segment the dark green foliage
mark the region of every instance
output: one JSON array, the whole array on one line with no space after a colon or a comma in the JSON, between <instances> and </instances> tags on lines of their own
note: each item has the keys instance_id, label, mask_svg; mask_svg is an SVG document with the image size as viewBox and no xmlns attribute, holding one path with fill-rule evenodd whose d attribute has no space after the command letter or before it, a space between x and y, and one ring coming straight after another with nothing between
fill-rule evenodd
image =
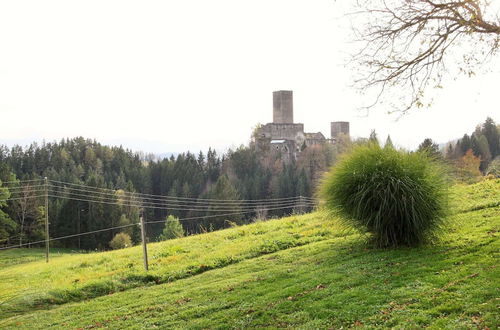
<instances>
[{"instance_id":1,"label":"dark green foliage","mask_svg":"<svg viewBox=\"0 0 500 330\"><path fill-rule=\"evenodd\" d=\"M321 189L321 196L324 200L327 209L340 215L346 224L372 234L376 246L382 247L403 245L410 246L422 243L440 228L442 220L446 213L447 193L445 178L439 165L434 162L424 153L409 153L388 148L384 150L375 144L357 147L331 170L323 182Z\"/></svg>"},{"instance_id":2,"label":"dark green foliage","mask_svg":"<svg viewBox=\"0 0 500 330\"><path fill-rule=\"evenodd\" d=\"M480 157L481 161L481 163L480 170L484 173L488 166L491 161L492 157L489 146L488 141L484 135L479 135L475 141L475 145L477 145L477 154L475 150L475 152L476 156Z\"/></svg>"},{"instance_id":3,"label":"dark green foliage","mask_svg":"<svg viewBox=\"0 0 500 330\"><path fill-rule=\"evenodd\" d=\"M482 125L477 126L474 132L470 136L466 134L462 138L457 141L455 148L450 148L447 152L447 159L458 159L465 155L470 148L473 151L474 155L481 159L480 169L484 175L485 174L489 165L500 153L500 136L498 128L492 118L488 117Z\"/></svg>"},{"instance_id":4,"label":"dark green foliage","mask_svg":"<svg viewBox=\"0 0 500 330\"><path fill-rule=\"evenodd\" d=\"M208 202L208 210L205 215L211 217L200 221L194 221L202 224L204 232L215 226L217 228L223 228L228 226L227 217L223 216L219 217L216 215L227 213L236 213L231 217L231 221L242 222L238 221L243 218L243 215L237 213L242 212L241 204L237 202L240 199L239 193L226 175L221 175L214 185L210 186L207 192L200 197L210 200L232 200L237 201L229 205L224 205Z\"/></svg>"},{"instance_id":5,"label":"dark green foliage","mask_svg":"<svg viewBox=\"0 0 500 330\"><path fill-rule=\"evenodd\" d=\"M469 149L472 149L472 145L471 138L466 134L465 133L463 137L460 141L460 146L462 153L462 155L466 153Z\"/></svg>"},{"instance_id":6,"label":"dark green foliage","mask_svg":"<svg viewBox=\"0 0 500 330\"><path fill-rule=\"evenodd\" d=\"M258 154L254 148L242 146L222 156L210 148L206 154L186 152L166 159L156 159L150 155L138 154L120 147L105 146L94 140L78 137L54 142L38 144L34 143L26 147L16 146L10 148L0 145L0 180L5 181L40 179L46 176L49 180L66 182L83 186L117 190L116 196L105 196L108 203L104 203L104 195L96 194L90 201L60 185L51 188L60 198L49 197L49 212L50 236L54 238L135 223L139 220L139 209L134 206L112 204L123 199L123 191L160 195L169 195L173 197L233 199L256 199L279 198L300 195L310 197L316 179L329 165L336 155L330 155L326 149L307 148L300 156L300 162L287 164L268 155ZM33 200L29 214L20 215L12 201L0 207L6 216L0 219L0 234L4 239L0 246L38 241L44 238L43 224L37 215L43 206L43 198ZM53 246L77 248L86 250L107 249L116 232L104 231L96 234L53 241ZM213 205L208 212L187 207L183 210L158 208L144 210L147 221L164 219L170 215L182 218L216 215L236 212L246 205L236 203L235 212L228 212ZM210 217L203 221L194 220L182 222L186 235L210 230L217 230L228 226L225 217ZM279 209L262 212L262 207L257 207L255 212L247 212L237 219L241 223L248 222L257 217L268 217L281 216L295 212L292 208ZM147 235L150 239L160 237L164 226L159 223L147 227ZM139 242L139 227L133 226L124 230L135 244ZM18 193L10 198L20 197Z\"/></svg>"},{"instance_id":7,"label":"dark green foliage","mask_svg":"<svg viewBox=\"0 0 500 330\"><path fill-rule=\"evenodd\" d=\"M491 157L494 158L499 155L500 155L500 135L497 128L495 123L492 118L488 117L482 127L482 132L483 134L486 138L490 149Z\"/></svg>"},{"instance_id":8,"label":"dark green foliage","mask_svg":"<svg viewBox=\"0 0 500 330\"><path fill-rule=\"evenodd\" d=\"M16 227L16 223L2 210L8 203L4 201L10 197L10 193L7 188L1 187L2 183L0 180L0 244L8 241L10 236Z\"/></svg>"}]
</instances>

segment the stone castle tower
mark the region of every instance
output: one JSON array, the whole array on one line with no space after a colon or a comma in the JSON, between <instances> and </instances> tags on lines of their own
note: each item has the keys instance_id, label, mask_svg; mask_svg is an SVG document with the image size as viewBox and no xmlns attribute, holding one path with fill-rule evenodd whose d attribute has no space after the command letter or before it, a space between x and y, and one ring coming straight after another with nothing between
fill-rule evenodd
<instances>
[{"instance_id":1,"label":"stone castle tower","mask_svg":"<svg viewBox=\"0 0 500 330\"><path fill-rule=\"evenodd\" d=\"M273 123L280 124L293 124L293 91L288 91L283 90L279 91L273 91Z\"/></svg>"},{"instance_id":2,"label":"stone castle tower","mask_svg":"<svg viewBox=\"0 0 500 330\"><path fill-rule=\"evenodd\" d=\"M258 151L280 153L286 161L296 157L296 155L309 146L327 143L335 143L340 134L345 134L349 135L349 122L331 122L331 138L327 140L321 132L309 133L304 133L304 124L300 123L294 123L293 116L293 91L283 90L273 92L273 122L264 125L257 130L255 137L255 144Z\"/></svg>"},{"instance_id":3,"label":"stone castle tower","mask_svg":"<svg viewBox=\"0 0 500 330\"><path fill-rule=\"evenodd\" d=\"M349 122L341 121L337 121L339 122L331 122L331 138L336 140L340 134L343 134L349 136Z\"/></svg>"}]
</instances>

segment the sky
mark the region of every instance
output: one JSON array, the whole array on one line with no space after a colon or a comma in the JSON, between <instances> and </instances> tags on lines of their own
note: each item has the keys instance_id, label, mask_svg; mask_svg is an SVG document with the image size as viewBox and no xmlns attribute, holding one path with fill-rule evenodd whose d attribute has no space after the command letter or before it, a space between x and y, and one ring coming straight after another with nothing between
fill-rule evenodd
<instances>
[{"instance_id":1,"label":"sky","mask_svg":"<svg viewBox=\"0 0 500 330\"><path fill-rule=\"evenodd\" d=\"M428 136L440 144L472 131L489 116L500 123L500 104L498 100L500 61L493 59L487 70L471 78L460 76L446 82L430 109L416 110L405 116L391 115L381 108L363 114L357 110L363 97L351 89L352 74L345 64L350 48L348 28L342 18L346 11L345 2L330 0L263 0L241 1L234 0L108 1L0 1L0 144L27 144L33 141L53 141L68 137L83 136L110 145L121 145L136 151L160 153L207 150L210 146L223 151L249 142L252 128L272 121L272 92L276 90L294 90L294 121L304 123L306 132L321 132L329 138L330 121L349 121L352 137L367 137L373 128L383 141L389 133L395 145L413 150Z\"/></svg>"}]
</instances>

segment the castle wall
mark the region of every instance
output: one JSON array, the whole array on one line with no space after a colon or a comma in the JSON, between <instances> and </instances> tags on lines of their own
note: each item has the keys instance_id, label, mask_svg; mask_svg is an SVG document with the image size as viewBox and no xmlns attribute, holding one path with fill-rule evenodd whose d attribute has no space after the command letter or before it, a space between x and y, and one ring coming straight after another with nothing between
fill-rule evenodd
<instances>
[{"instance_id":1,"label":"castle wall","mask_svg":"<svg viewBox=\"0 0 500 330\"><path fill-rule=\"evenodd\" d=\"M278 139L295 140L299 136L304 136L304 125L300 123L294 124L282 124L268 123L261 128L259 134L262 137L273 139Z\"/></svg>"},{"instance_id":2,"label":"castle wall","mask_svg":"<svg viewBox=\"0 0 500 330\"><path fill-rule=\"evenodd\" d=\"M291 140L272 140L269 145L271 154L275 157L280 157L285 163L289 163L291 160L296 158L297 147L295 141Z\"/></svg>"},{"instance_id":3,"label":"castle wall","mask_svg":"<svg viewBox=\"0 0 500 330\"><path fill-rule=\"evenodd\" d=\"M293 91L286 91L282 90L273 92L273 123L280 124L293 124Z\"/></svg>"}]
</instances>

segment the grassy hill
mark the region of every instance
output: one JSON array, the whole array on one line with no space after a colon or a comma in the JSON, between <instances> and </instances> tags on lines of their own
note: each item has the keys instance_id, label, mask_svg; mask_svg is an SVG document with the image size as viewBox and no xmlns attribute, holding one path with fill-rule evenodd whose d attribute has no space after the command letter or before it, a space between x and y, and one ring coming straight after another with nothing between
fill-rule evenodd
<instances>
[{"instance_id":1,"label":"grassy hill","mask_svg":"<svg viewBox=\"0 0 500 330\"><path fill-rule=\"evenodd\" d=\"M257 327L332 328L363 326L368 328L389 327L411 328L420 327L443 328L494 328L499 326L498 310L500 273L497 268L500 244L498 238L500 223L500 180L489 180L475 185L454 187L452 193L452 213L448 220L448 229L435 244L417 248L383 250L368 248L365 238L354 231L341 228L335 219L329 219L319 212L275 220L149 245L150 272L142 271L142 252L140 247L109 252L82 254L60 251L47 265L40 250L16 250L0 252L0 327L5 328L127 328L234 328Z\"/></svg>"}]
</instances>

